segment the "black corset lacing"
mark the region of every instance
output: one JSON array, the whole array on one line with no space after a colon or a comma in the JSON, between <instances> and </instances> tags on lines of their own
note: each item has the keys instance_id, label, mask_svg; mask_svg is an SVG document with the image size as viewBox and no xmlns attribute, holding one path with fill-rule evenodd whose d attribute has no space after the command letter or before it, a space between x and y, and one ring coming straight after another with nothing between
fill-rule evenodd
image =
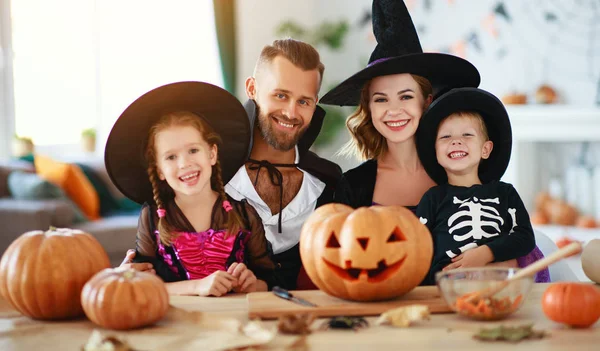
<instances>
[{"instance_id":1,"label":"black corset lacing","mask_svg":"<svg viewBox=\"0 0 600 351\"><path fill-rule=\"evenodd\" d=\"M276 168L279 167L297 168L299 164L275 164L265 160L260 160L248 159L248 169L253 170L257 170L256 178L254 182L254 186L256 187L260 171L264 167L267 171L272 184L279 188L279 198L278 229L278 233L282 233L282 227L283 193L283 176L281 172Z\"/></svg>"}]
</instances>

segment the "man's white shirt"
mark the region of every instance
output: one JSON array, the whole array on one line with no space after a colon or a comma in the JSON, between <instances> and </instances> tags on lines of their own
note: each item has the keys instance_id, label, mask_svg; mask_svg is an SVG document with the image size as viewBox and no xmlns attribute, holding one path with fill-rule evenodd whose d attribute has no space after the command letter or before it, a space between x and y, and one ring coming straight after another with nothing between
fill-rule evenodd
<instances>
[{"instance_id":1,"label":"man's white shirt","mask_svg":"<svg viewBox=\"0 0 600 351\"><path fill-rule=\"evenodd\" d=\"M298 169L304 173L301 187L298 193L288 205L281 210L282 233L278 233L278 224L279 214L272 214L270 209L264 201L259 196L254 187L253 183L248 174L245 166L242 166L225 187L225 191L233 198L239 201L245 198L256 210L262 220L267 240L271 243L274 254L278 254L287 250L296 245L299 241L302 225L315 210L317 201L325 188L325 184L314 176L299 168ZM298 148L296 146L296 156L295 163L299 162ZM277 186L273 185L274 190L279 196L279 190Z\"/></svg>"}]
</instances>

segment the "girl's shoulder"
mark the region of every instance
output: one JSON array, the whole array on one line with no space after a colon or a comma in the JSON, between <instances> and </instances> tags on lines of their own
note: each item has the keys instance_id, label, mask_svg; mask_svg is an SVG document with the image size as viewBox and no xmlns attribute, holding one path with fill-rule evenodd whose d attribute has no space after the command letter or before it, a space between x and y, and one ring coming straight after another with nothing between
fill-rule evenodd
<instances>
[{"instance_id":1,"label":"girl's shoulder","mask_svg":"<svg viewBox=\"0 0 600 351\"><path fill-rule=\"evenodd\" d=\"M238 213L242 218L245 224L248 229L252 228L254 223L258 222L262 227L262 221L259 214L253 206L245 199L240 200L236 200L232 198L228 195L228 200L232 206Z\"/></svg>"}]
</instances>

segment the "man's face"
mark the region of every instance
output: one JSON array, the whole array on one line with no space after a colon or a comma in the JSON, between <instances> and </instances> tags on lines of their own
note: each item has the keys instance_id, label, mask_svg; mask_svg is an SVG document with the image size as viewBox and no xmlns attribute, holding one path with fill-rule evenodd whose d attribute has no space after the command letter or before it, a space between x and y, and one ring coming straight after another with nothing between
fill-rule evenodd
<instances>
[{"instance_id":1,"label":"man's face","mask_svg":"<svg viewBox=\"0 0 600 351\"><path fill-rule=\"evenodd\" d=\"M264 139L269 145L278 150L287 151L295 147L310 123L316 107L318 92L321 78L317 69L305 71L297 67L284 57L278 56L270 63L265 63L255 76L247 79L246 88L248 97L255 100L258 107L258 127Z\"/></svg>"}]
</instances>

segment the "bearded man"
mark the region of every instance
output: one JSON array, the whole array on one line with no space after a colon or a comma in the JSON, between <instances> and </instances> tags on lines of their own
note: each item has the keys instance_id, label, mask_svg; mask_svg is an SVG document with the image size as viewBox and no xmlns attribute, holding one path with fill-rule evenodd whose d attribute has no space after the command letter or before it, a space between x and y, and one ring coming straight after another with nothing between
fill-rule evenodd
<instances>
[{"instance_id":1,"label":"bearded man","mask_svg":"<svg viewBox=\"0 0 600 351\"><path fill-rule=\"evenodd\" d=\"M246 200L255 208L263 222L266 237L272 250L272 258L276 266L276 279L280 285L288 289L306 288L307 279L297 280L301 267L298 242L302 225L317 207L332 200L335 187L341 175L341 169L337 164L321 158L308 150L320 132L325 112L317 104L324 68L317 51L309 44L291 39L284 39L264 47L256 64L253 76L246 80L246 92L249 99L245 104L250 120L254 125L253 142L248 161L235 175L226 186L226 192L236 200Z\"/></svg>"}]
</instances>

